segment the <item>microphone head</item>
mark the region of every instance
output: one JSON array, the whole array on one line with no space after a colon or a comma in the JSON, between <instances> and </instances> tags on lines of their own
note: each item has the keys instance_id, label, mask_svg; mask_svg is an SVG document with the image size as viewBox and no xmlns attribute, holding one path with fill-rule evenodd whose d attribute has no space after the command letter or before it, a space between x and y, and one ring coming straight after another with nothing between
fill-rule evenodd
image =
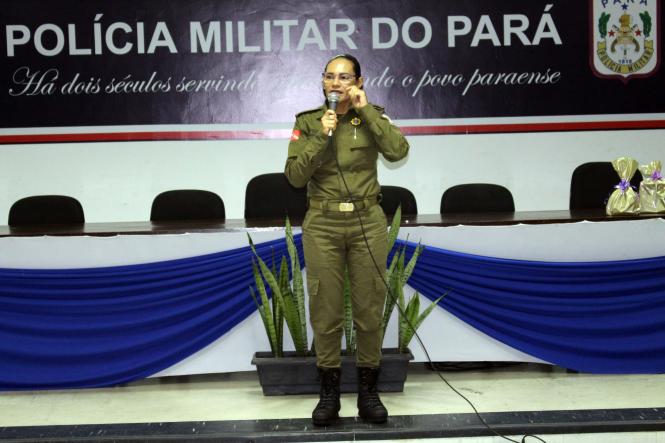
<instances>
[{"instance_id":1,"label":"microphone head","mask_svg":"<svg viewBox=\"0 0 665 443\"><path fill-rule=\"evenodd\" d=\"M329 109L335 111L340 99L340 94L334 91L327 95L327 97L328 105Z\"/></svg>"}]
</instances>

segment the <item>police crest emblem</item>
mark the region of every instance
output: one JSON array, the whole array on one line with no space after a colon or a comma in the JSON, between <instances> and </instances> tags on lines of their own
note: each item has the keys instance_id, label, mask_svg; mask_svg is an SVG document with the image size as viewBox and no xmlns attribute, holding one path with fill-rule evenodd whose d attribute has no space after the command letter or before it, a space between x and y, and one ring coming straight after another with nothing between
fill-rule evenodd
<instances>
[{"instance_id":1,"label":"police crest emblem","mask_svg":"<svg viewBox=\"0 0 665 443\"><path fill-rule=\"evenodd\" d=\"M639 77L646 77L654 74L660 65L660 52L659 48L660 32L659 20L661 0L589 0L591 4L590 24L592 37L591 42L591 65L595 75L602 78L617 78L626 83L629 79Z\"/></svg>"}]
</instances>

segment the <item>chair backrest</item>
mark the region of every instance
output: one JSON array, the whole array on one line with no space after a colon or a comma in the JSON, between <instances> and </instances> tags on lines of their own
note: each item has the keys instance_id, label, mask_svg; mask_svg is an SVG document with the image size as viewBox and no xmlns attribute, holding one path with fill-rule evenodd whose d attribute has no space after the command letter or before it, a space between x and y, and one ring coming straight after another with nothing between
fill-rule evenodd
<instances>
[{"instance_id":1,"label":"chair backrest","mask_svg":"<svg viewBox=\"0 0 665 443\"><path fill-rule=\"evenodd\" d=\"M168 221L208 220L225 221L225 209L223 201L220 196L212 192L203 190L172 190L161 193L155 197L152 204L151 211L150 220L155 222Z\"/></svg>"},{"instance_id":2,"label":"chair backrest","mask_svg":"<svg viewBox=\"0 0 665 443\"><path fill-rule=\"evenodd\" d=\"M607 201L615 186L620 182L620 178L612 166L611 162L590 162L579 165L573 172L571 179L569 209L582 209L605 208ZM642 175L638 169L631 180L631 185L637 188L642 180Z\"/></svg>"},{"instance_id":3,"label":"chair backrest","mask_svg":"<svg viewBox=\"0 0 665 443\"><path fill-rule=\"evenodd\" d=\"M483 183L459 184L444 191L441 199L440 210L440 214L451 213L497 212L512 212L515 210L514 201L511 192L506 188L500 185Z\"/></svg>"},{"instance_id":4,"label":"chair backrest","mask_svg":"<svg viewBox=\"0 0 665 443\"><path fill-rule=\"evenodd\" d=\"M306 187L300 188L293 187L288 181L284 173L269 173L253 177L246 186L244 218L248 219L255 218L282 218L288 215L291 218L303 218L307 209L307 191Z\"/></svg>"},{"instance_id":5,"label":"chair backrest","mask_svg":"<svg viewBox=\"0 0 665 443\"><path fill-rule=\"evenodd\" d=\"M60 195L40 195L23 198L15 202L11 207L9 212L8 221L8 226L42 225L49 224L83 224L85 220L82 206L79 201L72 197Z\"/></svg>"},{"instance_id":6,"label":"chair backrest","mask_svg":"<svg viewBox=\"0 0 665 443\"><path fill-rule=\"evenodd\" d=\"M416 200L415 197L411 191L405 188L396 186L381 186L381 193L382 197L380 203L386 215L394 215L394 214L401 203L401 211L403 215L415 215L418 213Z\"/></svg>"}]
</instances>

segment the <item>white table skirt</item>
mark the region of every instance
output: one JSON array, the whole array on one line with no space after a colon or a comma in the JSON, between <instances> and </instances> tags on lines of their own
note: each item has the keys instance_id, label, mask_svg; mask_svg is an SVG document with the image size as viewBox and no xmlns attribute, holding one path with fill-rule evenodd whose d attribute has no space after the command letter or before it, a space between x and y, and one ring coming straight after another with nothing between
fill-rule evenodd
<instances>
[{"instance_id":1,"label":"white table skirt","mask_svg":"<svg viewBox=\"0 0 665 443\"><path fill-rule=\"evenodd\" d=\"M554 261L610 261L665 256L665 219L644 219L601 222L497 226L401 227L399 237L429 246L485 256L525 260ZM246 232L250 232L255 244L283 237L283 228L266 228L203 233L144 235L119 235L110 237L80 236L0 237L0 268L42 268L53 269L112 266L154 262L194 256L247 246ZM540 360L500 343L464 323L442 309L435 309L419 329L419 333L433 360L438 361L525 361L536 362ZM254 351L270 349L259 315L255 313L209 346L156 375L175 375L252 370L250 361ZM393 318L388 330L385 347L396 346L396 326ZM425 356L414 339L411 348L417 361L426 361ZM292 348L287 338L285 348ZM430 302L423 297L422 306Z\"/></svg>"}]
</instances>

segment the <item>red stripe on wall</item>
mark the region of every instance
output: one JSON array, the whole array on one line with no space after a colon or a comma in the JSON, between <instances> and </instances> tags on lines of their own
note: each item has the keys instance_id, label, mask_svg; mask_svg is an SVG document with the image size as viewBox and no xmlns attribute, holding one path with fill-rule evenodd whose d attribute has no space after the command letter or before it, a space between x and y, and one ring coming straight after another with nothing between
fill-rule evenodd
<instances>
[{"instance_id":1,"label":"red stripe on wall","mask_svg":"<svg viewBox=\"0 0 665 443\"><path fill-rule=\"evenodd\" d=\"M545 132L562 131L616 130L627 129L656 129L665 128L665 120L643 120L639 121L609 121L587 122L565 122L531 123L491 124L466 125L450 126L427 126L401 127L402 132L407 135L464 134L493 133Z\"/></svg>"},{"instance_id":2,"label":"red stripe on wall","mask_svg":"<svg viewBox=\"0 0 665 443\"><path fill-rule=\"evenodd\" d=\"M35 134L0 135L0 144L41 143L82 142L125 141L191 140L242 140L265 139L289 139L291 135L291 130L281 129L269 130L225 131L166 131L87 133ZM478 134L487 133L508 133L569 131L610 130L641 129L658 129L665 128L665 120L642 120L634 121L563 122L537 123L486 124L437 126L403 126L399 128L406 135Z\"/></svg>"}]
</instances>

